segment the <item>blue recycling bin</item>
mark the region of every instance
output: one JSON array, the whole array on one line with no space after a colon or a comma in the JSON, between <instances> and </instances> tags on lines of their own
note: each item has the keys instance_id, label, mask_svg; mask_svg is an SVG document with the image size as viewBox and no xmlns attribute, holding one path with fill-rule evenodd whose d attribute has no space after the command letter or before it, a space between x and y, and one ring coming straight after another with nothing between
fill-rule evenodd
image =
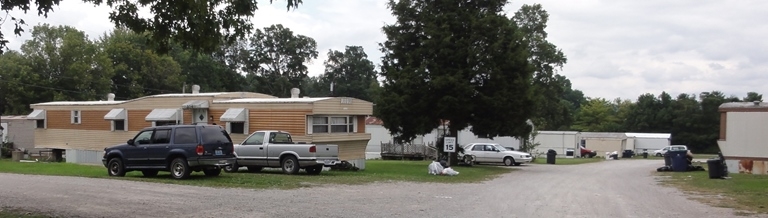
<instances>
[{"instance_id":1,"label":"blue recycling bin","mask_svg":"<svg viewBox=\"0 0 768 218\"><path fill-rule=\"evenodd\" d=\"M687 156L687 150L678 150L674 151L669 151L667 152L671 160L671 167L673 171L678 172L683 172L687 171L688 165L687 159L686 154Z\"/></svg>"}]
</instances>

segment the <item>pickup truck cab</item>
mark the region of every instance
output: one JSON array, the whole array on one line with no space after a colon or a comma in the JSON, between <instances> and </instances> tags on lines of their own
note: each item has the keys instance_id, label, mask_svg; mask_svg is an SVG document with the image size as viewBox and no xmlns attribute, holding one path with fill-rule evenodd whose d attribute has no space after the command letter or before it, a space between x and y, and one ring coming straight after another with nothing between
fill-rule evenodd
<instances>
[{"instance_id":1,"label":"pickup truck cab","mask_svg":"<svg viewBox=\"0 0 768 218\"><path fill-rule=\"evenodd\" d=\"M156 176L159 171L170 171L173 178L180 179L188 178L192 172L203 171L206 176L218 176L224 166L228 166L235 163L233 144L229 135L222 127L215 125L170 125L166 126L148 127L143 129L124 144L106 148L102 161L110 176L122 176L131 171L141 171L144 176Z\"/></svg>"},{"instance_id":2,"label":"pickup truck cab","mask_svg":"<svg viewBox=\"0 0 768 218\"><path fill-rule=\"evenodd\" d=\"M340 163L338 156L338 145L297 143L293 141L290 133L284 131L268 130L256 131L251 134L241 143L234 146L236 161L233 165L224 167L226 172L236 172L241 167L247 167L248 171L253 172L260 172L264 167L277 168L282 168L282 171L287 174L296 174L300 169L304 169L309 174L319 174L322 170L324 166L332 166Z\"/></svg>"}]
</instances>

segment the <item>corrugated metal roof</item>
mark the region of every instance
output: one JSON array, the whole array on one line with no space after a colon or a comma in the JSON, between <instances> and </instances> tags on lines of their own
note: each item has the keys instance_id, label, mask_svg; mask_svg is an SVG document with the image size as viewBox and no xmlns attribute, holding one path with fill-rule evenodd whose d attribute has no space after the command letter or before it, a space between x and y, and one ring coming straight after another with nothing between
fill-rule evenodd
<instances>
[{"instance_id":1,"label":"corrugated metal roof","mask_svg":"<svg viewBox=\"0 0 768 218\"><path fill-rule=\"evenodd\" d=\"M668 139L671 138L671 133L628 133L630 132L624 134L628 137L645 138L664 138Z\"/></svg>"},{"instance_id":2,"label":"corrugated metal roof","mask_svg":"<svg viewBox=\"0 0 768 218\"><path fill-rule=\"evenodd\" d=\"M146 121L161 121L176 120L176 116L178 111L178 109L153 109L145 118Z\"/></svg>"},{"instance_id":3,"label":"corrugated metal roof","mask_svg":"<svg viewBox=\"0 0 768 218\"><path fill-rule=\"evenodd\" d=\"M6 116L0 116L0 119L3 120L26 120L27 118L27 116L25 115L10 115Z\"/></svg>"},{"instance_id":4,"label":"corrugated metal roof","mask_svg":"<svg viewBox=\"0 0 768 218\"><path fill-rule=\"evenodd\" d=\"M330 97L321 97L319 98L244 98L240 99L222 100L215 101L212 103L310 103L330 99Z\"/></svg>"}]
</instances>

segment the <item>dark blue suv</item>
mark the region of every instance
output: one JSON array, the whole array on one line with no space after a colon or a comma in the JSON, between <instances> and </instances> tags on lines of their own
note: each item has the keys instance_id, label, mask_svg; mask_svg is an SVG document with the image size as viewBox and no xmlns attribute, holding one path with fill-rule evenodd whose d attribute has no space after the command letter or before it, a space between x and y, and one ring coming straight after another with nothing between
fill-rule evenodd
<instances>
[{"instance_id":1,"label":"dark blue suv","mask_svg":"<svg viewBox=\"0 0 768 218\"><path fill-rule=\"evenodd\" d=\"M131 171L140 171L147 177L156 176L159 171L169 171L175 179L184 179L189 177L192 171L196 172L203 171L206 176L219 176L222 168L235 162L233 143L229 135L220 125L170 125L143 128L134 138L128 140L126 144L105 148L102 162L107 169L110 176L122 176Z\"/></svg>"}]
</instances>

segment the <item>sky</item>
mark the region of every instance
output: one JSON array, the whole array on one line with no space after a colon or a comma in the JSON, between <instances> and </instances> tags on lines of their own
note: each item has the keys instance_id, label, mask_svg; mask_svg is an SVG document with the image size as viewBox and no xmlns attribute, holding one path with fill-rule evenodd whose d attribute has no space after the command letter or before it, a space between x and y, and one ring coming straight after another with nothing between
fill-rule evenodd
<instances>
[{"instance_id":1,"label":"sky","mask_svg":"<svg viewBox=\"0 0 768 218\"><path fill-rule=\"evenodd\" d=\"M647 93L658 95L664 90L674 97L681 93L694 94L707 91L721 91L727 96L745 97L747 92L768 93L768 39L768 13L763 12L768 6L768 1L754 0L732 1L697 0L567 0L514 0L506 8L506 14L511 17L523 4L541 4L550 16L547 29L548 40L560 48L568 58L567 64L557 72L571 80L573 88L581 90L588 97L596 98L636 100L639 95ZM299 34L315 38L320 56L307 65L312 76L324 73L323 63L329 50L342 50L348 45L362 46L372 62L378 65L382 55L377 44L387 40L380 27L395 21L386 5L387 0L306 0L298 8L288 11L284 0L276 0L271 4L266 0L260 0L259 8L252 20L255 27L260 28L279 23ZM73 0L64 0L47 18L39 17L34 10L26 14L19 11L11 11L12 16L25 19L28 31L19 36L12 35L13 25L10 21L2 24L2 30L9 42L9 48L18 50L24 40L29 39L31 27L39 23L73 26L83 31L93 39L97 39L114 27L108 18L111 9L105 5L99 7Z\"/></svg>"}]
</instances>

